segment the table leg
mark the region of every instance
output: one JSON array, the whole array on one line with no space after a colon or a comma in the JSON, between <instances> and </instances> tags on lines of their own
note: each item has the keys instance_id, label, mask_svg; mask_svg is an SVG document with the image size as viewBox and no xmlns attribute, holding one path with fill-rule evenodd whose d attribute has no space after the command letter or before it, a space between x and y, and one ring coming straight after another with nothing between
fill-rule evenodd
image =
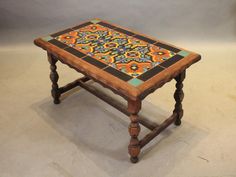
<instances>
[{"instance_id":1,"label":"table leg","mask_svg":"<svg viewBox=\"0 0 236 177\"><path fill-rule=\"evenodd\" d=\"M52 85L51 94L53 98L54 104L59 104L60 102L60 91L57 83L59 78L59 76L56 70L57 69L56 62L58 61L52 54L48 53L48 60L50 64L50 70L51 70L50 74L50 78L52 82Z\"/></svg>"},{"instance_id":2,"label":"table leg","mask_svg":"<svg viewBox=\"0 0 236 177\"><path fill-rule=\"evenodd\" d=\"M183 81L185 78L185 70L181 73L175 78L176 82L176 89L174 94L175 102L176 100L175 107L175 108L173 112L177 114L177 117L175 121L175 125L179 126L180 124L181 126L181 119L183 115L182 102L182 101L184 97L184 93L182 89L183 87Z\"/></svg>"},{"instance_id":3,"label":"table leg","mask_svg":"<svg viewBox=\"0 0 236 177\"><path fill-rule=\"evenodd\" d=\"M130 120L131 122L129 126L129 133L131 137L129 146L128 147L128 151L130 155L130 159L132 163L134 163L138 162L138 156L140 152L140 143L138 137L140 130L140 128L138 120L138 112L140 111L141 107L141 102L140 100L136 101L129 100L128 103L128 111L130 114Z\"/></svg>"}]
</instances>

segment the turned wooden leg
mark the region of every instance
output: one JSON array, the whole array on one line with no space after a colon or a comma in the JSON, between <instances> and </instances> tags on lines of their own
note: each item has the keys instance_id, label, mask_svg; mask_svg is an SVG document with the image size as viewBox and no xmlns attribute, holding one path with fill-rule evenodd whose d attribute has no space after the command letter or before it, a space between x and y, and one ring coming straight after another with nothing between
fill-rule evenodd
<instances>
[{"instance_id":1,"label":"turned wooden leg","mask_svg":"<svg viewBox=\"0 0 236 177\"><path fill-rule=\"evenodd\" d=\"M140 152L140 143L138 137L140 131L140 127L138 121L138 115L137 115L141 108L141 102L140 100L136 101L133 101L129 100L128 103L128 111L130 114L130 120L131 122L129 126L129 133L131 137L129 146L128 147L128 151L130 155L130 159L132 163L134 163L138 162L138 156Z\"/></svg>"},{"instance_id":2,"label":"turned wooden leg","mask_svg":"<svg viewBox=\"0 0 236 177\"><path fill-rule=\"evenodd\" d=\"M56 70L57 69L56 62L58 61L52 54L48 53L48 60L50 64L50 70L51 70L50 74L50 78L52 82L52 85L51 94L53 98L54 104L59 104L60 102L60 91L57 83L59 78L59 76Z\"/></svg>"},{"instance_id":3,"label":"turned wooden leg","mask_svg":"<svg viewBox=\"0 0 236 177\"><path fill-rule=\"evenodd\" d=\"M183 87L183 81L185 78L185 70L181 73L175 78L176 82L176 89L174 94L175 102L176 100L175 107L175 108L173 112L177 114L177 117L175 121L175 125L179 126L180 124L181 126L181 119L183 115L182 102L182 101L184 97L184 93L182 89Z\"/></svg>"}]
</instances>

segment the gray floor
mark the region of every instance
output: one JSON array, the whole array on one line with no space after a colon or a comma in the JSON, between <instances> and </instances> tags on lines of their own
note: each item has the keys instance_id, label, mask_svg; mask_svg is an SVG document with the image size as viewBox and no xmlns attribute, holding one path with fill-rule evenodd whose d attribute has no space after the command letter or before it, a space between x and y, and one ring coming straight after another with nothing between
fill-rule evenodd
<instances>
[{"instance_id":1,"label":"gray floor","mask_svg":"<svg viewBox=\"0 0 236 177\"><path fill-rule=\"evenodd\" d=\"M184 86L185 97L183 102L185 113L182 126L178 127L171 126L150 144L144 150L140 157L140 162L134 165L128 162L127 145L129 141L129 136L127 131L128 119L122 114L115 110L86 91L78 89L64 96L61 105L53 105L50 95L49 68L45 52L33 46L5 46L0 48L0 171L0 177L115 177L228 177L236 177L236 140L236 84L235 80L236 72L236 55L235 44L209 44L195 45L177 42L176 44L201 53L203 58L201 62L191 67L188 71ZM174 104L173 97L174 82L170 82L160 89L145 99L142 113L159 122L171 113ZM80 76L79 74L64 66L60 65L58 69L60 73L60 84L64 84ZM148 131L142 127L143 131L142 136Z\"/></svg>"}]
</instances>

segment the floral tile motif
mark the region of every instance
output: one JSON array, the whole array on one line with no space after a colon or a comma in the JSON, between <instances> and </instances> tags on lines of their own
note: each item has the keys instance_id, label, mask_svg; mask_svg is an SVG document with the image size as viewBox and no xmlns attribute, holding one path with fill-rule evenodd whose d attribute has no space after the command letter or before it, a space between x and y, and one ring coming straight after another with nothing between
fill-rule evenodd
<instances>
[{"instance_id":1,"label":"floral tile motif","mask_svg":"<svg viewBox=\"0 0 236 177\"><path fill-rule=\"evenodd\" d=\"M133 77L137 77L143 73L156 66L175 55L175 53L171 51L165 49L143 41L106 27L104 27L98 24L92 24L59 36L56 39L86 54L108 65Z\"/></svg>"},{"instance_id":2,"label":"floral tile motif","mask_svg":"<svg viewBox=\"0 0 236 177\"><path fill-rule=\"evenodd\" d=\"M171 46L154 40L119 27L95 19L90 21L54 34L48 37L44 37L43 39L77 56L84 56L79 58L81 58L90 63L95 65L100 68L127 82L133 86L137 86L160 72L167 67L177 62L190 54L189 52L175 48Z\"/></svg>"}]
</instances>

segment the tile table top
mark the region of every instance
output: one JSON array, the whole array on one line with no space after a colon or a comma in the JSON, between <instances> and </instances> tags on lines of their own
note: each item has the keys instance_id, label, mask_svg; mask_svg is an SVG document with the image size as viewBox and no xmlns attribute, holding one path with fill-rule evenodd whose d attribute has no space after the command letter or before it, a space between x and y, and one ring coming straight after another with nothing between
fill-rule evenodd
<instances>
[{"instance_id":1,"label":"tile table top","mask_svg":"<svg viewBox=\"0 0 236 177\"><path fill-rule=\"evenodd\" d=\"M138 87L155 76L176 64L191 57L190 65L200 59L200 56L194 53L154 39L134 32L106 22L96 19L95 19L64 30L41 38L42 40L51 44L75 56L79 59L104 71L129 84L134 87ZM194 61L191 60L195 57Z\"/></svg>"}]
</instances>

